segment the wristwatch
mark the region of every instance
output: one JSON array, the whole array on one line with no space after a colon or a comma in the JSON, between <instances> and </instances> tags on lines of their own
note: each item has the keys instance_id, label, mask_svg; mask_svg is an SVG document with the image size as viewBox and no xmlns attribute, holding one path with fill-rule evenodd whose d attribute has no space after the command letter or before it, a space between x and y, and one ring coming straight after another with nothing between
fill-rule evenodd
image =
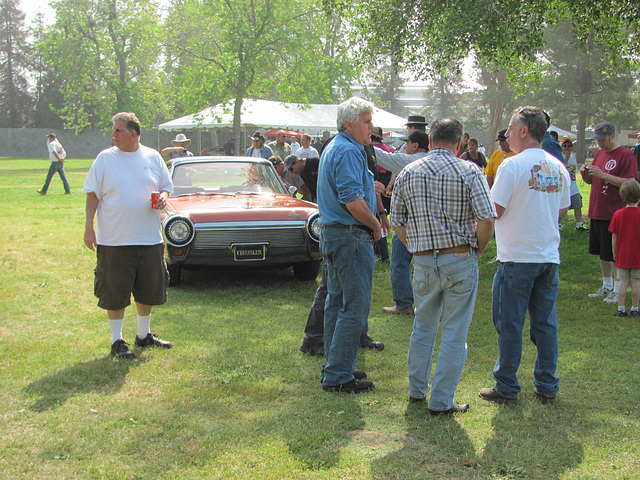
<instances>
[{"instance_id":1,"label":"wristwatch","mask_svg":"<svg viewBox=\"0 0 640 480\"><path fill-rule=\"evenodd\" d=\"M379 215L380 217L380 215L384 215L388 216L389 214L389 212L385 209L376 213Z\"/></svg>"}]
</instances>

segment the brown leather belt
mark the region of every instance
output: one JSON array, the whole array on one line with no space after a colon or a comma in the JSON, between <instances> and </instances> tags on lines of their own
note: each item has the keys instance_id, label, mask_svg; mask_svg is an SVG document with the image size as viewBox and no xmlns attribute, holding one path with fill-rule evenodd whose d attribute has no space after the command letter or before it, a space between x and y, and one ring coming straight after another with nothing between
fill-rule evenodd
<instances>
[{"instance_id":1,"label":"brown leather belt","mask_svg":"<svg viewBox=\"0 0 640 480\"><path fill-rule=\"evenodd\" d=\"M473 249L468 245L460 245L458 246L440 249L427 250L414 253L414 255L420 256L423 255L431 255L435 254L439 255L451 253L469 253Z\"/></svg>"}]
</instances>

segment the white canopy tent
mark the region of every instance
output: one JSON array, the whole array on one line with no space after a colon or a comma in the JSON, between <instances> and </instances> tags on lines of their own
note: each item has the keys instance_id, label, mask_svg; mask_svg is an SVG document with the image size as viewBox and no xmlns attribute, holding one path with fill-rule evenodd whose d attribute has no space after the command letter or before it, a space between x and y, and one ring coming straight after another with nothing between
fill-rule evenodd
<instances>
[{"instance_id":1,"label":"white canopy tent","mask_svg":"<svg viewBox=\"0 0 640 480\"><path fill-rule=\"evenodd\" d=\"M571 137L572 141L576 141L577 136L575 133L565 130L556 126L552 124L549 128L548 131L557 131L559 140L566 136Z\"/></svg>"},{"instance_id":2,"label":"white canopy tent","mask_svg":"<svg viewBox=\"0 0 640 480\"><path fill-rule=\"evenodd\" d=\"M242 104L241 123L244 140L257 129L276 129L299 130L314 134L320 134L325 131L337 131L336 118L338 105L285 103L274 101L245 99ZM178 118L160 125L158 130L177 130L181 131L197 129L199 133L203 130L221 128L233 128L233 119L234 101L227 104L220 104L205 109L197 113ZM386 130L406 131L406 119L389 112L376 108L373 115L373 124Z\"/></svg>"}]
</instances>

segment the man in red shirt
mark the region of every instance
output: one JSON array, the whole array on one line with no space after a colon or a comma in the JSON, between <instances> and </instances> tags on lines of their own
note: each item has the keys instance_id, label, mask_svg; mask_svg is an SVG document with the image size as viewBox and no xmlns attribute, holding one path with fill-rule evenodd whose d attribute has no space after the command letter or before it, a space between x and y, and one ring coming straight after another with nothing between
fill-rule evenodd
<instances>
[{"instance_id":1,"label":"man in red shirt","mask_svg":"<svg viewBox=\"0 0 640 480\"><path fill-rule=\"evenodd\" d=\"M589 254L599 255L603 282L602 288L588 296L593 297L604 297L604 301L610 303L617 303L618 281L614 283L615 271L615 266L612 248L612 237L609 227L612 218L615 211L626 206L619 193L619 187L629 178L636 179L638 168L634 155L627 149L620 146L616 139L614 123L606 121L596 126L593 138L597 142L600 149L596 155L591 165L583 165L580 172L584 181L591 185L588 215L590 219Z\"/></svg>"}]
</instances>

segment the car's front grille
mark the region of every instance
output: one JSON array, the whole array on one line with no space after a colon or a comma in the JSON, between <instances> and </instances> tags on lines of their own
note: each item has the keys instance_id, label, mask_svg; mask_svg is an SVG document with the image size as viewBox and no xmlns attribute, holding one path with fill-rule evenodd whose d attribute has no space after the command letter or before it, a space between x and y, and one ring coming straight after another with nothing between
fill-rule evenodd
<instances>
[{"instance_id":1,"label":"car's front grille","mask_svg":"<svg viewBox=\"0 0 640 480\"><path fill-rule=\"evenodd\" d=\"M257 243L268 242L271 247L297 247L305 245L305 234L303 228L248 229L233 229L229 230L215 229L200 229L196 228L194 248L199 249L226 248L235 243Z\"/></svg>"}]
</instances>

